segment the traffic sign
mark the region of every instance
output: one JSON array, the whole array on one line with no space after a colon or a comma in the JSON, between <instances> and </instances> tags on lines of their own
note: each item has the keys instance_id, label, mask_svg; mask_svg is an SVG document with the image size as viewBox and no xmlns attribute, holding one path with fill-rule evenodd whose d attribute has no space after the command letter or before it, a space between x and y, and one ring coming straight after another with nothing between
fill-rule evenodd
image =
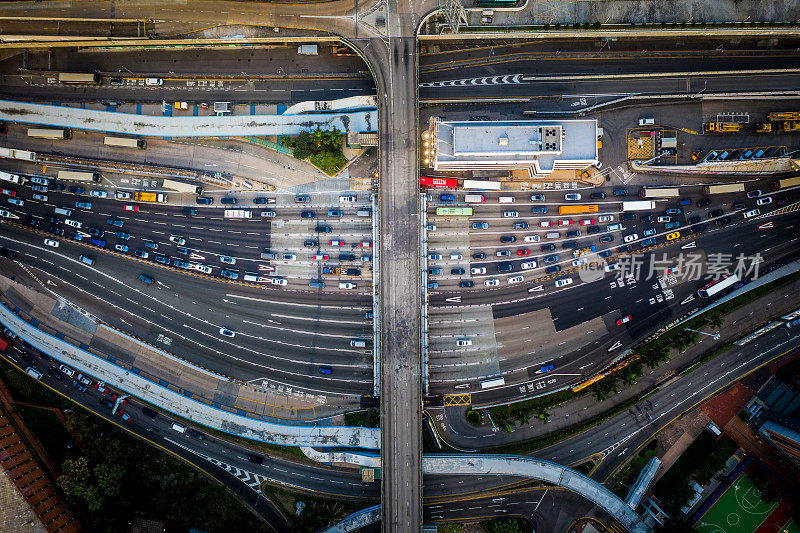
<instances>
[{"instance_id":1,"label":"traffic sign","mask_svg":"<svg viewBox=\"0 0 800 533\"><path fill-rule=\"evenodd\" d=\"M757 228L759 230L763 230L770 229L774 228L774 221L771 221L766 223L758 225Z\"/></svg>"}]
</instances>

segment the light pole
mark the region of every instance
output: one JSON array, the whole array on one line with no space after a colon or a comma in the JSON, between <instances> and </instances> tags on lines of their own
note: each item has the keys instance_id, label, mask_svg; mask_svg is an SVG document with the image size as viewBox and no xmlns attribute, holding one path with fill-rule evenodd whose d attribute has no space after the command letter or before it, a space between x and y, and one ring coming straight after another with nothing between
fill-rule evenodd
<instances>
[{"instance_id":1,"label":"light pole","mask_svg":"<svg viewBox=\"0 0 800 533\"><path fill-rule=\"evenodd\" d=\"M700 331L688 328L684 328L686 331L690 331L708 336L712 337L714 341L715 340L719 340L720 336L719 332L713 334Z\"/></svg>"}]
</instances>

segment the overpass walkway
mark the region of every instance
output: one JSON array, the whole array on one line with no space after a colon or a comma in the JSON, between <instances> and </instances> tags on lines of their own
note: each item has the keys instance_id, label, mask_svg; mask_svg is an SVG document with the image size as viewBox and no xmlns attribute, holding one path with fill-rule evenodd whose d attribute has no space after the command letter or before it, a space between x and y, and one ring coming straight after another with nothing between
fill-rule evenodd
<instances>
[{"instance_id":1,"label":"overpass walkway","mask_svg":"<svg viewBox=\"0 0 800 533\"><path fill-rule=\"evenodd\" d=\"M73 107L50 105L4 100L0 100L0 120L65 128L71 128L132 135L162 137L222 137L256 135L295 135L318 127L324 130L338 129L343 132L375 132L377 128L377 110L335 113L324 113L304 115L240 115L184 117L153 116L85 109Z\"/></svg>"}]
</instances>

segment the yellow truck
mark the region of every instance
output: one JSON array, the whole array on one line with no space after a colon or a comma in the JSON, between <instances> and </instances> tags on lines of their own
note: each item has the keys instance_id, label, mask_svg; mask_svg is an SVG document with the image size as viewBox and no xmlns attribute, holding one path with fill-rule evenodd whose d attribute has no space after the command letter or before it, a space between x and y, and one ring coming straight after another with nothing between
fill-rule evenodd
<instances>
[{"instance_id":1,"label":"yellow truck","mask_svg":"<svg viewBox=\"0 0 800 533\"><path fill-rule=\"evenodd\" d=\"M738 133L741 129L741 124L737 123L724 123L710 122L705 124L704 129L705 133Z\"/></svg>"},{"instance_id":2,"label":"yellow truck","mask_svg":"<svg viewBox=\"0 0 800 533\"><path fill-rule=\"evenodd\" d=\"M771 123L761 123L759 124L758 124L756 129L756 133L771 133L774 131Z\"/></svg>"},{"instance_id":3,"label":"yellow truck","mask_svg":"<svg viewBox=\"0 0 800 533\"><path fill-rule=\"evenodd\" d=\"M800 120L800 112L772 112L767 115L767 121L779 121L796 120Z\"/></svg>"},{"instance_id":4,"label":"yellow truck","mask_svg":"<svg viewBox=\"0 0 800 533\"><path fill-rule=\"evenodd\" d=\"M134 200L141 202L160 202L162 203L167 201L167 196L165 193L145 192L134 192Z\"/></svg>"},{"instance_id":5,"label":"yellow truck","mask_svg":"<svg viewBox=\"0 0 800 533\"><path fill-rule=\"evenodd\" d=\"M788 121L784 121L783 124L782 131L787 132L800 132L800 120L790 120Z\"/></svg>"}]
</instances>

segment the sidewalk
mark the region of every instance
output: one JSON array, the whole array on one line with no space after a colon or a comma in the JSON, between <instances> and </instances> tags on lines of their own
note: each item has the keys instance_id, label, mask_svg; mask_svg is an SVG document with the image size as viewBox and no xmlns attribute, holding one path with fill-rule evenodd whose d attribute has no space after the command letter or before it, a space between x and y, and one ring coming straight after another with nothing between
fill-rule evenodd
<instances>
[{"instance_id":1,"label":"sidewalk","mask_svg":"<svg viewBox=\"0 0 800 533\"><path fill-rule=\"evenodd\" d=\"M716 341L705 335L699 335L698 342L680 353L671 352L673 358L654 369L644 368L644 374L631 388L622 388L619 393L598 404L591 393L547 409L551 416L549 423L543 424L533 420L529 426L516 426L511 434L500 432L493 433L491 422L475 429L463 420L464 407L445 408L446 423L438 427L447 431L442 436L449 442L459 447L482 448L522 441L556 432L601 414L628 400L647 393L655 386L665 381L700 357L717 347L722 346L754 330L763 323L794 310L800 307L800 279L724 315L724 323L719 332L721 337ZM470 437L458 434L454 428L454 421L456 428L472 428ZM473 435L494 435L489 439L475 439Z\"/></svg>"}]
</instances>

